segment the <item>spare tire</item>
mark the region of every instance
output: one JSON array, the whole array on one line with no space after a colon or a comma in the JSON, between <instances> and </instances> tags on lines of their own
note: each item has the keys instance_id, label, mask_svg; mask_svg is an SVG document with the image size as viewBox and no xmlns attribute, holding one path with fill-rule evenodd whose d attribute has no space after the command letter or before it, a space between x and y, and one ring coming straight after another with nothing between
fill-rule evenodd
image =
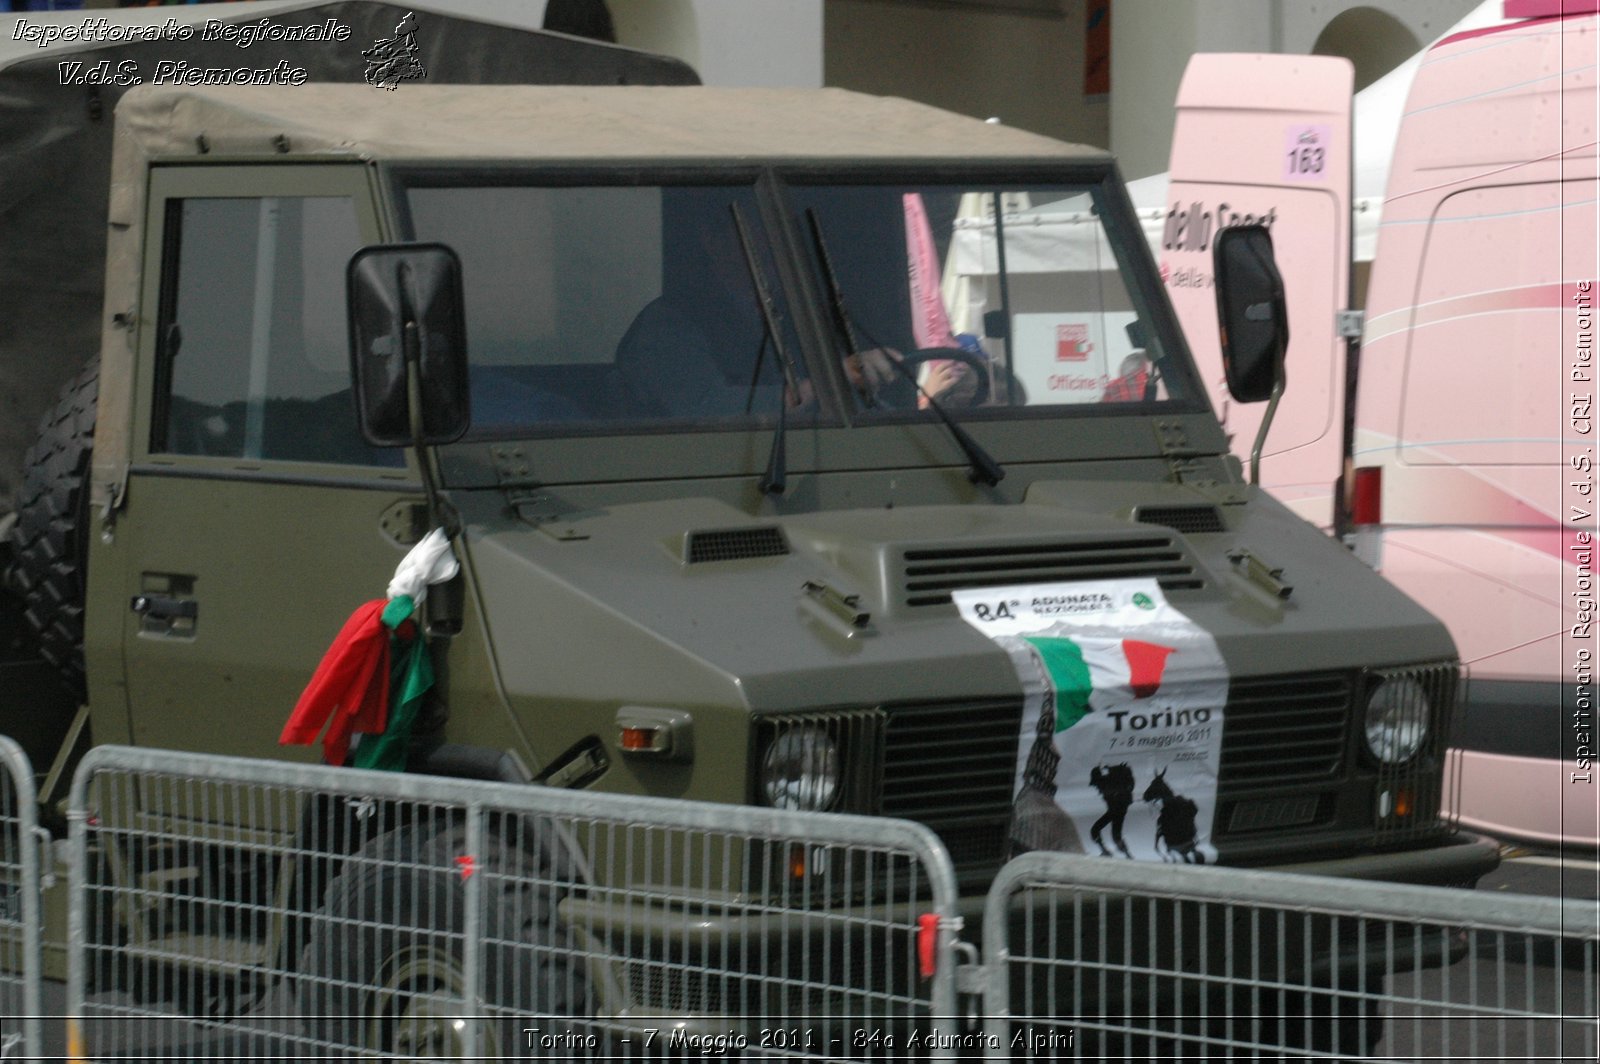
<instances>
[{"instance_id":1,"label":"spare tire","mask_svg":"<svg viewBox=\"0 0 1600 1064\"><path fill-rule=\"evenodd\" d=\"M17 519L8 536L12 560L6 575L7 582L23 600L25 620L37 638L40 654L60 671L72 694L82 701L86 694L82 645L88 539L91 532L88 502L92 448L98 388L98 361L96 357L65 387L56 406L41 420L38 438L25 456L23 481L17 508Z\"/></svg>"}]
</instances>

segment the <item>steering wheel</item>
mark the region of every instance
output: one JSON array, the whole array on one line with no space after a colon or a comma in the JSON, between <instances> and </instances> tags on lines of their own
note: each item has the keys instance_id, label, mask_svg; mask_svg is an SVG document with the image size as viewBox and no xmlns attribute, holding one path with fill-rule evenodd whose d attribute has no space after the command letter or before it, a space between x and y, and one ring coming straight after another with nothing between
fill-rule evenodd
<instances>
[{"instance_id":1,"label":"steering wheel","mask_svg":"<svg viewBox=\"0 0 1600 1064\"><path fill-rule=\"evenodd\" d=\"M916 409L920 393L914 383L923 365L936 361L955 361L963 364L977 385L974 393L959 404L965 407L981 406L989 399L991 391L990 369L987 362L966 349L941 347L918 349L906 354L891 380L878 386L872 394L873 401L891 409ZM947 408L953 405L949 398L935 395L935 400Z\"/></svg>"}]
</instances>

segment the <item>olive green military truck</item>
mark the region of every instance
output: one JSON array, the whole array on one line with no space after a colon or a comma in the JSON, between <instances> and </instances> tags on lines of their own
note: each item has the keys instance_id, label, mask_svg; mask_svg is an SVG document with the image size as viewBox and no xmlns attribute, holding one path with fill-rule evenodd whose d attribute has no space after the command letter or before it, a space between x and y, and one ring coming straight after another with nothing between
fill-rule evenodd
<instances>
[{"instance_id":1,"label":"olive green military truck","mask_svg":"<svg viewBox=\"0 0 1600 1064\"><path fill-rule=\"evenodd\" d=\"M1494 865L1493 847L1455 834L1439 815L1445 739L1460 669L1444 626L1245 479L1198 380L1112 159L1104 153L898 101L827 90L404 84L391 93L358 83L274 87L134 86L116 107L103 303L34 328L38 348L5 356L83 365L30 451L7 544L15 605L82 697L91 741L263 757L315 757L277 744L289 710L346 615L381 592L400 557L434 524L449 529L463 574L427 602L439 685L411 740L409 770L563 787L912 818L938 833L975 905L1007 855L1020 752L1035 729L1012 658L960 615L952 597L974 589L1145 579L1213 641L1227 678L1209 845L1222 864L1305 867L1354 877L1469 884ZM1261 276L1242 277L1237 343L1267 333L1237 364L1244 399L1274 391L1285 334ZM1071 253L1029 240L1029 224L1051 212L1099 219L1098 237ZM983 265L958 283L929 274L954 257ZM95 344L44 343L67 326ZM0 731L34 708L4 705Z\"/></svg>"}]
</instances>

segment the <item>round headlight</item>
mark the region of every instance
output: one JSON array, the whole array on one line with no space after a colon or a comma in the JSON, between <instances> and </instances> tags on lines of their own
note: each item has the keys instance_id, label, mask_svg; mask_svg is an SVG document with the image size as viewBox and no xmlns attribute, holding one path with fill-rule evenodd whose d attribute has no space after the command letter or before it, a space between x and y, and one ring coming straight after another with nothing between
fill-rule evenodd
<instances>
[{"instance_id":1,"label":"round headlight","mask_svg":"<svg viewBox=\"0 0 1600 1064\"><path fill-rule=\"evenodd\" d=\"M840 756L834 741L820 728L802 727L785 732L777 737L766 750L761 767L761 788L767 804L775 808L816 811L829 809L837 797L840 781Z\"/></svg>"},{"instance_id":2,"label":"round headlight","mask_svg":"<svg viewBox=\"0 0 1600 1064\"><path fill-rule=\"evenodd\" d=\"M1388 764L1397 764L1412 758L1422 746L1428 732L1430 707L1422 686L1411 678L1390 678L1382 681L1369 697L1365 718L1365 735L1368 748L1379 761Z\"/></svg>"}]
</instances>

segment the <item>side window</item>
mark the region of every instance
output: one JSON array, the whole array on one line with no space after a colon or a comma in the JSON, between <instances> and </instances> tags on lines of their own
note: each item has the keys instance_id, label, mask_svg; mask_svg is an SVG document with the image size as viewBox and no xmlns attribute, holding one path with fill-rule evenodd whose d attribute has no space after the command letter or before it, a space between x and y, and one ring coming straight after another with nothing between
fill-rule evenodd
<instances>
[{"instance_id":1,"label":"side window","mask_svg":"<svg viewBox=\"0 0 1600 1064\"><path fill-rule=\"evenodd\" d=\"M353 203L349 197L285 197L191 198L169 202L169 246L160 343L165 418L157 418L151 449L171 453L252 459L388 465L404 462L401 452L367 447L359 434L351 388L344 307L345 265L362 243Z\"/></svg>"}]
</instances>

